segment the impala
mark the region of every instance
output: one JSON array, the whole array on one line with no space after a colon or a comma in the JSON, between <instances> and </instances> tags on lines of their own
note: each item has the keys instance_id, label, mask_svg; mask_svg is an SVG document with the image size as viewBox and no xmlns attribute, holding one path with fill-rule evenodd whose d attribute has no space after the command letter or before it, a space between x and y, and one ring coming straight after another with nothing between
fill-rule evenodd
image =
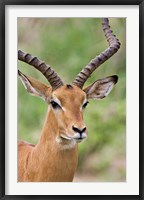
<instances>
[{"instance_id":1,"label":"impala","mask_svg":"<svg viewBox=\"0 0 144 200\"><path fill-rule=\"evenodd\" d=\"M18 181L23 182L72 182L76 170L78 158L78 144L86 138L87 138L88 132L85 124L83 120L83 111L88 103L88 99L101 99L107 96L110 92L115 84L117 83L118 77L115 75L100 79L96 81L87 87L83 88L84 84L95 69L115 54L120 47L120 42L113 34L110 28L108 19L104 17L102 24L106 39L109 43L109 47L104 51L89 62L76 77L72 84L65 84L63 81L51 67L44 62L33 56L20 50L18 52L18 59L31 65L41 72L48 80L51 86L48 86L33 78L25 75L18 70L18 74L26 90L32 95L40 97L49 105L45 122L38 143L35 145L22 141L18 142Z\"/></svg>"}]
</instances>

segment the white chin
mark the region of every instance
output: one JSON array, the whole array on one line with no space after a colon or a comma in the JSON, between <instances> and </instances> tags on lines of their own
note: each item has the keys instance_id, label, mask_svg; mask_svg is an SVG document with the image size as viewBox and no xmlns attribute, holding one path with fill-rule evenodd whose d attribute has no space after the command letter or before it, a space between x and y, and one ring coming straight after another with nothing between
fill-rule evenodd
<instances>
[{"instance_id":1,"label":"white chin","mask_svg":"<svg viewBox=\"0 0 144 200\"><path fill-rule=\"evenodd\" d=\"M77 142L75 139L65 137L61 136L56 138L56 142L60 145L60 149L63 150L71 149L74 148ZM64 143L63 142L64 140L68 142Z\"/></svg>"},{"instance_id":2,"label":"white chin","mask_svg":"<svg viewBox=\"0 0 144 200\"><path fill-rule=\"evenodd\" d=\"M76 142L79 143L83 141L83 139L75 139Z\"/></svg>"}]
</instances>

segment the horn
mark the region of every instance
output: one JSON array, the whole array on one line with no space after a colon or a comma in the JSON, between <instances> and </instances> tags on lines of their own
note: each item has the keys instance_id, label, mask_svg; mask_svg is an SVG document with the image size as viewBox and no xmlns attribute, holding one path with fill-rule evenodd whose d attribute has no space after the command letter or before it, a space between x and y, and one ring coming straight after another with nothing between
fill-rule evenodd
<instances>
[{"instance_id":1,"label":"horn","mask_svg":"<svg viewBox=\"0 0 144 200\"><path fill-rule=\"evenodd\" d=\"M113 35L111 28L110 30L109 22L108 18L103 18L102 22L103 30L105 34L105 36L109 44L109 47L104 51L89 62L76 77L72 84L78 86L80 88L82 88L87 79L88 79L95 69L97 68L103 63L116 53L120 47L120 45L121 45L119 41L116 37L117 36Z\"/></svg>"},{"instance_id":2,"label":"horn","mask_svg":"<svg viewBox=\"0 0 144 200\"><path fill-rule=\"evenodd\" d=\"M63 81L61 79L56 72L52 69L50 65L45 64L45 63L46 62L42 61L36 57L31 55L28 53L26 53L20 50L18 50L18 59L26 63L31 65L42 73L46 78L49 82L53 89L54 90L55 90L60 87L64 85Z\"/></svg>"}]
</instances>

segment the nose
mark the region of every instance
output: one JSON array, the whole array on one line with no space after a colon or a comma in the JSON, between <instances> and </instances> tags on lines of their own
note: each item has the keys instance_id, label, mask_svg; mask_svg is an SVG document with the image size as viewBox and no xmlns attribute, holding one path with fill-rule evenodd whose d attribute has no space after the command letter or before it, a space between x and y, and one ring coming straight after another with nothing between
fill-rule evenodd
<instances>
[{"instance_id":1,"label":"nose","mask_svg":"<svg viewBox=\"0 0 144 200\"><path fill-rule=\"evenodd\" d=\"M72 128L74 131L75 132L81 134L86 131L86 127L85 127L81 129L75 126L72 126Z\"/></svg>"},{"instance_id":2,"label":"nose","mask_svg":"<svg viewBox=\"0 0 144 200\"><path fill-rule=\"evenodd\" d=\"M72 126L72 128L75 133L74 137L72 137L78 141L82 141L85 137L86 139L87 135L85 131L86 131L86 127L82 128L79 128L75 126Z\"/></svg>"}]
</instances>

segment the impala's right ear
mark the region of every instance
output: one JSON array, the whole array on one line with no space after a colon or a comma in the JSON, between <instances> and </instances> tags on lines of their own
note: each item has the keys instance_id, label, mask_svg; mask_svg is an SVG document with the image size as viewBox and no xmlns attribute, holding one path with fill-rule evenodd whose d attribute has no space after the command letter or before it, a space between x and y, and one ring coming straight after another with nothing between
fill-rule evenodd
<instances>
[{"instance_id":1,"label":"impala's right ear","mask_svg":"<svg viewBox=\"0 0 144 200\"><path fill-rule=\"evenodd\" d=\"M32 95L40 97L45 101L48 102L49 99L51 95L52 89L52 88L46 85L35 79L31 77L28 77L18 70L18 74L24 86L28 92Z\"/></svg>"}]
</instances>

